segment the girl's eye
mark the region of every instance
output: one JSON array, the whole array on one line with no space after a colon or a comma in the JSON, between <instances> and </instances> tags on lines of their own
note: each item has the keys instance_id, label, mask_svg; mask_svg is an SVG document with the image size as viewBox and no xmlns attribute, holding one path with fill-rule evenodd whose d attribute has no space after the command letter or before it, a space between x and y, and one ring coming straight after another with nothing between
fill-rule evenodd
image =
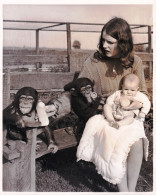
<instances>
[{"instance_id":1,"label":"girl's eye","mask_svg":"<svg viewBox=\"0 0 156 195\"><path fill-rule=\"evenodd\" d=\"M106 42L109 44L113 44L113 42L109 41Z\"/></svg>"}]
</instances>

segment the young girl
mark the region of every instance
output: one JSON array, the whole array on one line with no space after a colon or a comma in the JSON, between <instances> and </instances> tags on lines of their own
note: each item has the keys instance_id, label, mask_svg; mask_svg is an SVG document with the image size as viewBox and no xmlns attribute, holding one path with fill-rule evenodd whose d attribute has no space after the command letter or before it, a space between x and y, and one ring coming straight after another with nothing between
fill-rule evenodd
<instances>
[{"instance_id":1,"label":"young girl","mask_svg":"<svg viewBox=\"0 0 156 195\"><path fill-rule=\"evenodd\" d=\"M104 106L104 114L109 123L109 125L117 129L122 126L125 125L131 124L134 120L134 119L136 116L138 120L144 121L145 119L145 115L147 115L150 109L151 104L147 96L144 94L138 91L139 87L139 78L134 74L129 74L125 76L123 81L122 90L119 90L117 91L107 98L106 104ZM130 105L132 99L134 99L142 103L143 106L142 107L140 112L139 109L131 110L126 110L126 107Z\"/></svg>"},{"instance_id":2,"label":"young girl","mask_svg":"<svg viewBox=\"0 0 156 195\"><path fill-rule=\"evenodd\" d=\"M86 126L78 147L77 154L78 160L82 159L88 161L92 161L95 165L97 170L104 178L113 183L118 185L119 191L134 191L137 183L142 162L143 155L143 151L145 151L145 157L147 160L147 150L148 142L144 132L143 122L135 119L132 124L120 127L118 131L114 128L109 126L109 125L102 115L94 115L86 124ZM122 78L129 73L133 73L137 75L140 81L139 86L140 91L147 94L147 90L145 82L143 65L141 59L137 56L133 54L133 43L131 30L129 24L124 19L115 17L105 24L101 32L100 40L98 46L98 50L91 56L87 59L80 73L79 77L86 77L95 82L94 88L98 94L108 96L118 90ZM143 104L138 101L133 99L131 104L127 108L127 110L141 108Z\"/></svg>"}]
</instances>

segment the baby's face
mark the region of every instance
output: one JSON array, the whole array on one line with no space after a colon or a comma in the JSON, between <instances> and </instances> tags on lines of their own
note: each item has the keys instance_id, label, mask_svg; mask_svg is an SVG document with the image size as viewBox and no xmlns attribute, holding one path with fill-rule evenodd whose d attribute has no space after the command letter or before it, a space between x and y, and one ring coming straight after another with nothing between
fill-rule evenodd
<instances>
[{"instance_id":1,"label":"baby's face","mask_svg":"<svg viewBox=\"0 0 156 195\"><path fill-rule=\"evenodd\" d=\"M138 83L134 82L129 82L131 81L126 80L123 85L122 91L124 95L128 96L129 97L134 97L135 96L137 92L139 87L138 88Z\"/></svg>"}]
</instances>

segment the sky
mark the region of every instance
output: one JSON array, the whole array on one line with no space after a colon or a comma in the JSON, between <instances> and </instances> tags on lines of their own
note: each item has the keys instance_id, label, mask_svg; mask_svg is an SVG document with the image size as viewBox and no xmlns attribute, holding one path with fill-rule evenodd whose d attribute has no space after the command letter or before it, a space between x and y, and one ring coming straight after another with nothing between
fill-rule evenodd
<instances>
[{"instance_id":1,"label":"sky","mask_svg":"<svg viewBox=\"0 0 156 195\"><path fill-rule=\"evenodd\" d=\"M25 20L42 21L65 22L72 22L95 23L105 23L115 16L124 18L130 24L142 24L151 25L153 24L152 11L152 5L147 5L142 4L138 5L134 4L125 5L119 4L121 5L116 4L110 5L103 4L99 5L46 5L36 5L30 4L20 5L13 4L15 5L3 5L3 20ZM35 31L13 31L3 30L3 46L5 47L9 46L26 47L35 47ZM65 48L67 40L66 39L66 33L62 32L40 32L40 47ZM96 49L99 39L100 33L71 33L72 42L78 39L81 43L81 49ZM147 41L147 36L143 35L138 35L134 37L134 42L138 42ZM98 30L101 30L102 26L98 27ZM145 29L141 29L144 31Z\"/></svg>"}]
</instances>

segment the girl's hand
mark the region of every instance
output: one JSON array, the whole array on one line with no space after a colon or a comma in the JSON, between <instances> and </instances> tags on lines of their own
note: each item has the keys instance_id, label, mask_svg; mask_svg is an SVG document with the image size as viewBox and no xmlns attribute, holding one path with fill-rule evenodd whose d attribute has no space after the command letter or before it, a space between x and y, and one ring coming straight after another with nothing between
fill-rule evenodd
<instances>
[{"instance_id":1,"label":"girl's hand","mask_svg":"<svg viewBox=\"0 0 156 195\"><path fill-rule=\"evenodd\" d=\"M142 103L136 100L132 99L131 98L132 103L128 106L123 108L125 110L133 110L138 109L142 107Z\"/></svg>"}]
</instances>

